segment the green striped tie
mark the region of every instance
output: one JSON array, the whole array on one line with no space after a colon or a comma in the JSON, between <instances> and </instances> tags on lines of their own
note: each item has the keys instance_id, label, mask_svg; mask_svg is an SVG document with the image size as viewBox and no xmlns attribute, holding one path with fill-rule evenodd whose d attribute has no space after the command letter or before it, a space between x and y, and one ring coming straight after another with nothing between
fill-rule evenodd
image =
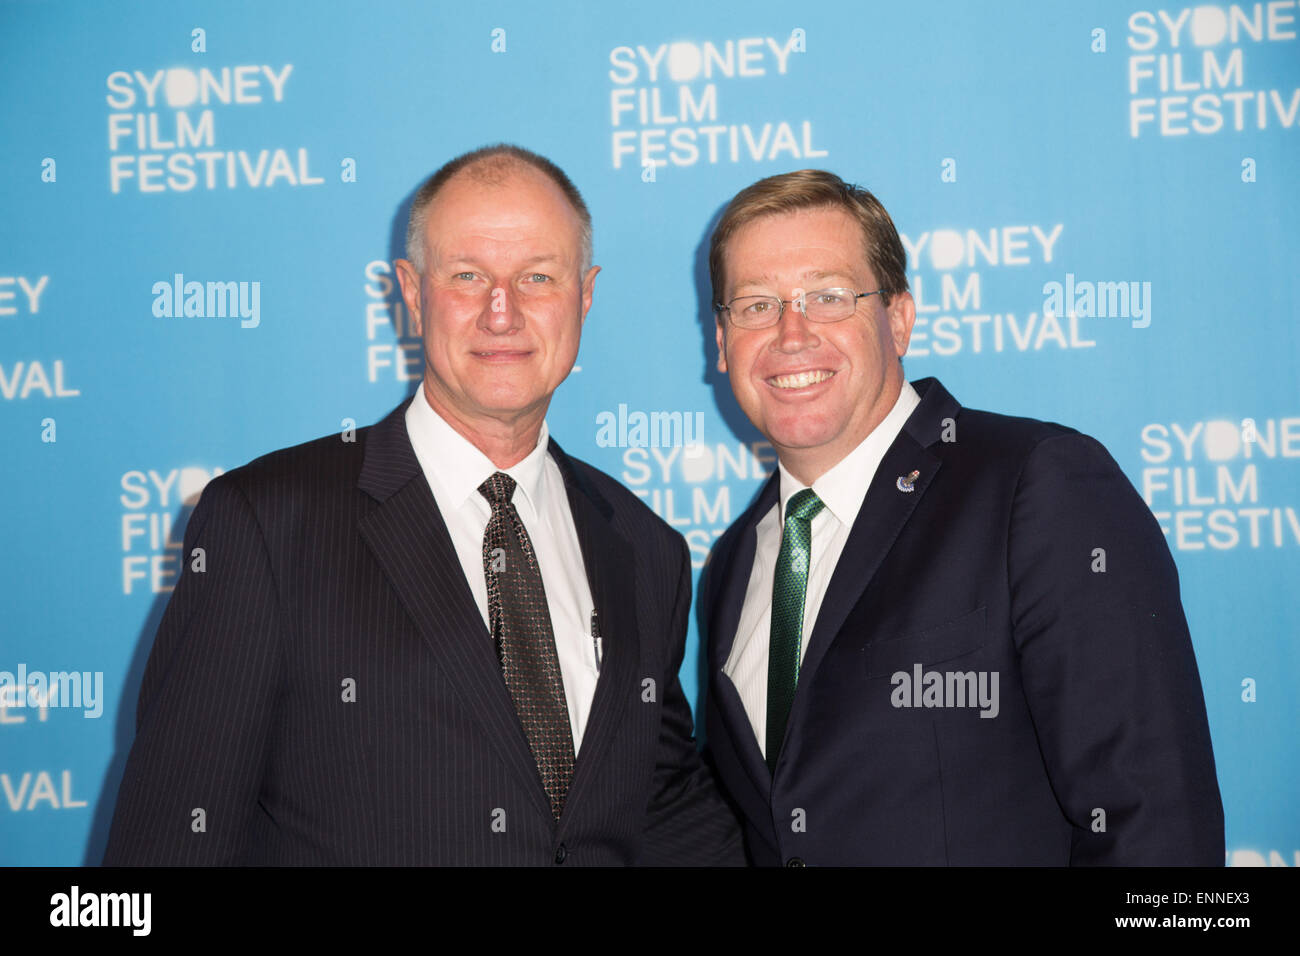
<instances>
[{"instance_id":1,"label":"green striped tie","mask_svg":"<svg viewBox=\"0 0 1300 956\"><path fill-rule=\"evenodd\" d=\"M798 680L805 602L810 559L811 521L825 505L811 489L804 489L789 498L774 579L769 652L766 739L766 761L770 771L774 771L781 747Z\"/></svg>"}]
</instances>

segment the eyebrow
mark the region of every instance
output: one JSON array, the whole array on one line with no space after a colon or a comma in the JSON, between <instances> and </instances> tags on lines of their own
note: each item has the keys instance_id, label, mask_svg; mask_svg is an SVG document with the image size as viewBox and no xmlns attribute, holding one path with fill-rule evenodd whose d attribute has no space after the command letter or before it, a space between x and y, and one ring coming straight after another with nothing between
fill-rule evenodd
<instances>
[{"instance_id":1,"label":"eyebrow","mask_svg":"<svg viewBox=\"0 0 1300 956\"><path fill-rule=\"evenodd\" d=\"M480 260L475 256L468 253L459 253L439 258L439 264L446 268L450 268L462 265L468 265L479 266ZM542 263L553 263L562 264L566 261L562 255L555 253L541 253L525 259L517 267L523 269Z\"/></svg>"},{"instance_id":2,"label":"eyebrow","mask_svg":"<svg viewBox=\"0 0 1300 956\"><path fill-rule=\"evenodd\" d=\"M805 282L836 278L852 282L852 276L846 272L831 270L808 270L799 277ZM744 280L734 284L733 289L757 286L770 286L776 284L771 275L766 274L759 277Z\"/></svg>"},{"instance_id":3,"label":"eyebrow","mask_svg":"<svg viewBox=\"0 0 1300 956\"><path fill-rule=\"evenodd\" d=\"M852 277L849 273L833 270L828 271L824 270L815 270L804 273L803 278L818 281L823 279L836 278L844 279L852 282Z\"/></svg>"}]
</instances>

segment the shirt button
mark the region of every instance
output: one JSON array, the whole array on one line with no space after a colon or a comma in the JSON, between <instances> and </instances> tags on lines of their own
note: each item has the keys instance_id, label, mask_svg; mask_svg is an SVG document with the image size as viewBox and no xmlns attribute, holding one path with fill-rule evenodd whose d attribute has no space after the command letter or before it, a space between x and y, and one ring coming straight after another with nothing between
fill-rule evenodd
<instances>
[{"instance_id":1,"label":"shirt button","mask_svg":"<svg viewBox=\"0 0 1300 956\"><path fill-rule=\"evenodd\" d=\"M564 844L561 843L557 848L555 852L554 860L556 864L562 864L565 860L567 856L567 850Z\"/></svg>"},{"instance_id":2,"label":"shirt button","mask_svg":"<svg viewBox=\"0 0 1300 956\"><path fill-rule=\"evenodd\" d=\"M788 867L805 867L806 865L802 858L795 856L786 861L785 866Z\"/></svg>"}]
</instances>

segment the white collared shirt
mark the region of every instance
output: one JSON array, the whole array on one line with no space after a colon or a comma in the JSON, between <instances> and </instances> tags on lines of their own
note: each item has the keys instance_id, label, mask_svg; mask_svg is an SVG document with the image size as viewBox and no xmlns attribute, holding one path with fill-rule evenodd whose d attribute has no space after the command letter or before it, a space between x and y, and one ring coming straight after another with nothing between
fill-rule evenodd
<instances>
[{"instance_id":1,"label":"white collared shirt","mask_svg":"<svg viewBox=\"0 0 1300 956\"><path fill-rule=\"evenodd\" d=\"M904 381L900 394L889 414L855 449L813 483L812 488L826 506L811 521L811 552L800 653L801 663L826 590L870 484L882 458L921 399L910 383ZM766 707L771 618L775 568L781 542L784 515L789 498L806 487L779 464L779 500L758 523L755 556L734 641L723 671L737 687L760 748L766 757Z\"/></svg>"},{"instance_id":2,"label":"white collared shirt","mask_svg":"<svg viewBox=\"0 0 1300 956\"><path fill-rule=\"evenodd\" d=\"M549 609L572 731L575 756L579 751L598 679L598 651L592 636L591 619L594 605L562 475L548 451L549 430L543 421L536 447L521 461L509 469L500 469L470 441L453 429L428 403L422 387L415 394L406 412L406 426L417 458L451 538L470 589L490 635L485 568L482 547L492 508L477 487L499 470L509 474L518 483L511 500L526 529L537 558Z\"/></svg>"}]
</instances>

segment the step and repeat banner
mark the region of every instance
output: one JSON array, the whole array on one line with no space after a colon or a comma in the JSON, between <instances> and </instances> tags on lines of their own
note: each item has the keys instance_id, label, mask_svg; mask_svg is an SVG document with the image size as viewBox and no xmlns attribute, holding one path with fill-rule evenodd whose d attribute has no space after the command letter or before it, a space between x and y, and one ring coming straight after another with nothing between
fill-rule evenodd
<instances>
[{"instance_id":1,"label":"step and repeat banner","mask_svg":"<svg viewBox=\"0 0 1300 956\"><path fill-rule=\"evenodd\" d=\"M904 371L911 379L936 375L964 405L1064 422L1103 441L1155 513L1177 562L1212 730L1232 865L1300 866L1300 406L1297 302L1300 268L1300 2L1226 4L877 2L596 4L573 2L147 2L0 3L0 394L4 502L0 512L0 864L97 864L134 727L136 696L154 634L181 567L183 528L207 480L271 450L377 421L414 390L423 365L393 273L414 189L449 157L502 140L546 154L570 174L592 208L598 277L577 366L556 394L547 421L565 450L616 476L686 537L696 571L775 465L772 449L745 421L716 367L705 255L711 223L736 190L767 174L823 167L876 192L902 232L918 317ZM681 681L698 708L700 651L693 625Z\"/></svg>"}]
</instances>

